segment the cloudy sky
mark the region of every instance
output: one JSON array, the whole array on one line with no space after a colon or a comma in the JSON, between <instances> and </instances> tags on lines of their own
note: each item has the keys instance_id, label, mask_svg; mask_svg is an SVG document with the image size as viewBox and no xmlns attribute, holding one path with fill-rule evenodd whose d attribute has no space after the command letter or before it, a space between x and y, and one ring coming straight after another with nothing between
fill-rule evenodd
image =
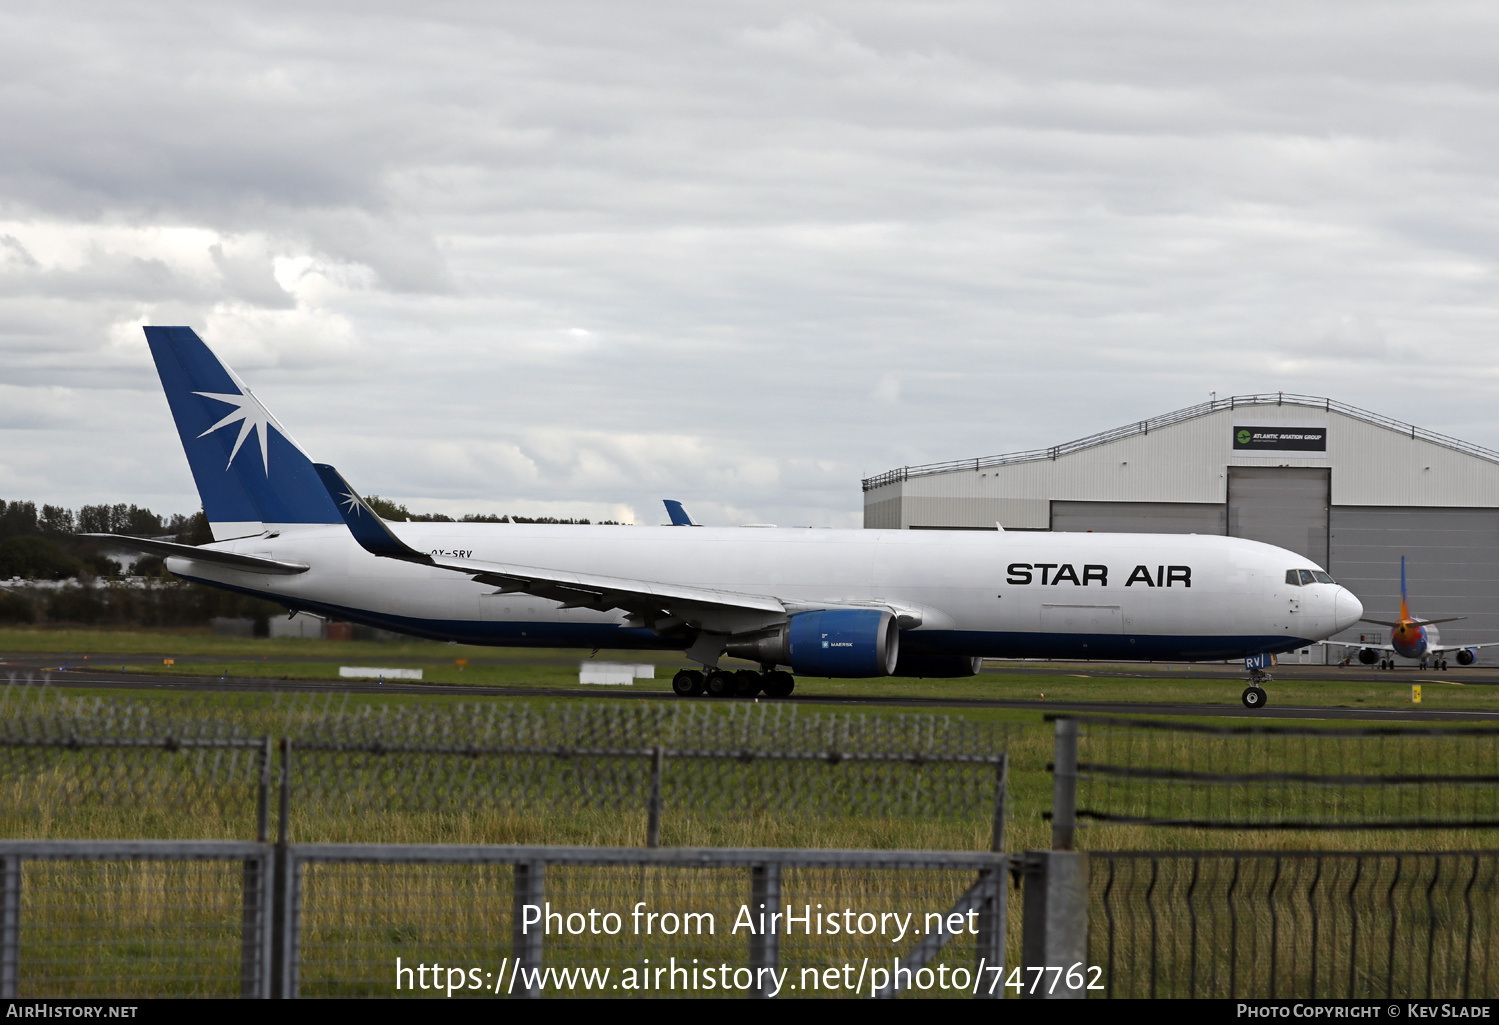
<instances>
[{"instance_id":1,"label":"cloudy sky","mask_svg":"<svg viewBox=\"0 0 1499 1025\"><path fill-rule=\"evenodd\" d=\"M895 466L1044 446L1221 395L1283 389L1328 396L1499 448L1499 72L1493 4L899 3L203 3L19 1L0 8L0 496L68 504L122 500L185 513L198 504L139 325L193 325L317 458L335 463L356 486L421 508L663 520L660 497L680 497L701 521L855 526L861 521L860 478Z\"/></svg>"}]
</instances>

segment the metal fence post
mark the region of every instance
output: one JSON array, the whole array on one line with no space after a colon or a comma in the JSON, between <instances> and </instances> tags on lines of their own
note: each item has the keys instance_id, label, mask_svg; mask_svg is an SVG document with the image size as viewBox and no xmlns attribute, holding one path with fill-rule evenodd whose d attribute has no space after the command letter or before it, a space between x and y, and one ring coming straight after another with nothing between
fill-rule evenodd
<instances>
[{"instance_id":1,"label":"metal fence post","mask_svg":"<svg viewBox=\"0 0 1499 1025\"><path fill-rule=\"evenodd\" d=\"M270 735L262 738L262 745L258 753L260 770L257 788L257 841L261 843L269 843L269 815L272 765L272 743Z\"/></svg>"},{"instance_id":2,"label":"metal fence post","mask_svg":"<svg viewBox=\"0 0 1499 1025\"><path fill-rule=\"evenodd\" d=\"M270 863L271 857L264 855L257 858L247 859L243 862L241 932L241 998L266 998L269 994L270 986L269 969L271 959L267 878L271 873Z\"/></svg>"},{"instance_id":3,"label":"metal fence post","mask_svg":"<svg viewBox=\"0 0 1499 1025\"><path fill-rule=\"evenodd\" d=\"M540 997L540 969L542 965L544 929L526 929L524 911L526 905L544 909L544 884L545 862L537 860L517 863L514 867L512 921L512 955L519 971L522 967L534 973L514 995L524 998L535 999Z\"/></svg>"},{"instance_id":4,"label":"metal fence post","mask_svg":"<svg viewBox=\"0 0 1499 1025\"><path fill-rule=\"evenodd\" d=\"M1084 851L1027 851L1024 863L1024 918L1022 942L1022 963L1027 968L1061 969L1060 976L1046 971L1022 992L1022 996L1036 998L1086 998L1086 989L1069 989L1065 981L1066 972L1074 968L1087 980L1088 861Z\"/></svg>"},{"instance_id":5,"label":"metal fence post","mask_svg":"<svg viewBox=\"0 0 1499 1025\"><path fill-rule=\"evenodd\" d=\"M1062 851L1073 851L1076 820L1076 795L1078 744L1078 723L1071 719L1057 719L1055 723L1055 739L1053 772L1054 778L1052 821L1052 849Z\"/></svg>"},{"instance_id":6,"label":"metal fence post","mask_svg":"<svg viewBox=\"0 0 1499 1025\"><path fill-rule=\"evenodd\" d=\"M985 891L978 908L978 930L975 972L979 982L975 994L979 999L1001 999L1004 995L1001 979L995 979L995 973L1001 972L1005 963L1006 950L1008 889L1007 871L1005 867L981 870L979 877Z\"/></svg>"},{"instance_id":7,"label":"metal fence post","mask_svg":"<svg viewBox=\"0 0 1499 1025\"><path fill-rule=\"evenodd\" d=\"M752 928L749 937L749 966L753 976L750 993L753 998L769 998L775 990L774 976L779 967L779 931L772 916L781 911L781 884L782 868L779 862L753 865L751 881L751 917L767 928L760 929Z\"/></svg>"},{"instance_id":8,"label":"metal fence post","mask_svg":"<svg viewBox=\"0 0 1499 1025\"><path fill-rule=\"evenodd\" d=\"M0 858L0 998L14 999L18 997L19 971L19 933L21 906L22 859L14 854Z\"/></svg>"},{"instance_id":9,"label":"metal fence post","mask_svg":"<svg viewBox=\"0 0 1499 1025\"><path fill-rule=\"evenodd\" d=\"M996 788L991 838L991 850L997 853L1004 852L1008 799L1008 753L1001 754L996 770Z\"/></svg>"},{"instance_id":10,"label":"metal fence post","mask_svg":"<svg viewBox=\"0 0 1499 1025\"><path fill-rule=\"evenodd\" d=\"M1071 719L1055 720L1054 781L1052 819L1052 850L1027 852L1024 861L1024 920L1022 940L1022 960L1025 968L1061 969L1060 976L1045 970L1021 995L1036 998L1085 998L1086 990L1071 990L1064 980L1069 969L1076 968L1087 978L1087 933L1088 875L1086 854L1073 850L1075 836L1078 723Z\"/></svg>"},{"instance_id":11,"label":"metal fence post","mask_svg":"<svg viewBox=\"0 0 1499 1025\"><path fill-rule=\"evenodd\" d=\"M648 809L647 838L647 846L653 848L660 846L660 833L662 794L662 778L664 766L664 751L659 745L652 748L651 776Z\"/></svg>"},{"instance_id":12,"label":"metal fence post","mask_svg":"<svg viewBox=\"0 0 1499 1025\"><path fill-rule=\"evenodd\" d=\"M270 995L271 934L269 901L271 894L267 883L272 873L269 856L263 856L246 860L243 864L241 939L241 997L246 998L264 998ZM270 736L265 736L257 753L259 768L257 783L257 815L256 838L259 843L268 843L272 748Z\"/></svg>"},{"instance_id":13,"label":"metal fence post","mask_svg":"<svg viewBox=\"0 0 1499 1025\"><path fill-rule=\"evenodd\" d=\"M280 786L277 840L272 858L271 877L270 995L275 998L290 998L296 994L297 918L297 904L299 897L299 867L294 865L289 850L289 816L292 746L288 737L280 740Z\"/></svg>"},{"instance_id":14,"label":"metal fence post","mask_svg":"<svg viewBox=\"0 0 1499 1025\"><path fill-rule=\"evenodd\" d=\"M977 948L975 970L979 979L975 995L981 999L999 999L1004 995L1002 986L991 986L986 983L995 981L990 972L1002 969L1006 955L1008 889L1007 870L1003 867L979 872L979 879L984 891L979 907ZM1004 852L1008 797L1008 753L1002 755L996 767L996 789L991 838L991 850L996 853Z\"/></svg>"}]
</instances>

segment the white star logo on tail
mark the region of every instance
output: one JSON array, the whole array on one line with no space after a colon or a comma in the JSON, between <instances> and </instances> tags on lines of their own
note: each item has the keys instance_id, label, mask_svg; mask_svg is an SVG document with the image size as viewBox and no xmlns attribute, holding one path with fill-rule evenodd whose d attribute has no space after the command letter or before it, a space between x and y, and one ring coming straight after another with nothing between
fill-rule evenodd
<instances>
[{"instance_id":1,"label":"white star logo on tail","mask_svg":"<svg viewBox=\"0 0 1499 1025\"><path fill-rule=\"evenodd\" d=\"M349 512L355 515L362 515L362 507L359 499L349 490L342 496L343 502L347 507Z\"/></svg>"},{"instance_id":2,"label":"white star logo on tail","mask_svg":"<svg viewBox=\"0 0 1499 1025\"><path fill-rule=\"evenodd\" d=\"M257 432L265 471L269 476L268 455L268 433L269 425L276 422L272 416L246 388L242 394L196 392L192 393L235 406L235 410L198 436L203 437L236 422L241 423L241 429L230 455L226 471L232 466L233 461L251 431Z\"/></svg>"}]
</instances>

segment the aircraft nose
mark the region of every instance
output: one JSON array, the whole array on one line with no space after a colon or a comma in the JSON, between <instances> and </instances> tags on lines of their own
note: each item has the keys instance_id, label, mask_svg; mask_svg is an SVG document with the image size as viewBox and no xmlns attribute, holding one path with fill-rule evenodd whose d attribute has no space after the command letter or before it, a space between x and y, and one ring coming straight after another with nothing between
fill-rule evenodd
<instances>
[{"instance_id":1,"label":"aircraft nose","mask_svg":"<svg viewBox=\"0 0 1499 1025\"><path fill-rule=\"evenodd\" d=\"M1340 586L1336 595L1334 616L1337 631L1346 630L1360 621L1364 610L1363 606L1358 598L1345 588Z\"/></svg>"}]
</instances>

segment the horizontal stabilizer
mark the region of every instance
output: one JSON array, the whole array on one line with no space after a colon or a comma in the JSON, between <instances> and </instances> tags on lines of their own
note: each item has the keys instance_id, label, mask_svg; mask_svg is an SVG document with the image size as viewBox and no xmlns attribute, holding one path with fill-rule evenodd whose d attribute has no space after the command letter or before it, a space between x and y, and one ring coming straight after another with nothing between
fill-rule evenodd
<instances>
[{"instance_id":1,"label":"horizontal stabilizer","mask_svg":"<svg viewBox=\"0 0 1499 1025\"><path fill-rule=\"evenodd\" d=\"M379 515L347 483L335 468L327 464L313 464L314 469L336 505L338 512L356 540L366 551L378 556L430 563L429 557L411 548L394 535Z\"/></svg>"},{"instance_id":2,"label":"horizontal stabilizer","mask_svg":"<svg viewBox=\"0 0 1499 1025\"><path fill-rule=\"evenodd\" d=\"M1418 626L1432 625L1463 620L1469 617L1463 616L1438 619L1413 619L1408 621ZM1397 628L1403 625L1400 621L1387 621L1365 618L1359 621L1393 628Z\"/></svg>"},{"instance_id":3,"label":"horizontal stabilizer","mask_svg":"<svg viewBox=\"0 0 1499 1025\"><path fill-rule=\"evenodd\" d=\"M277 560L170 542L105 533L86 533L78 536L107 540L129 549L164 558L181 558L261 573L286 575L306 572L309 568L306 564Z\"/></svg>"}]
</instances>

